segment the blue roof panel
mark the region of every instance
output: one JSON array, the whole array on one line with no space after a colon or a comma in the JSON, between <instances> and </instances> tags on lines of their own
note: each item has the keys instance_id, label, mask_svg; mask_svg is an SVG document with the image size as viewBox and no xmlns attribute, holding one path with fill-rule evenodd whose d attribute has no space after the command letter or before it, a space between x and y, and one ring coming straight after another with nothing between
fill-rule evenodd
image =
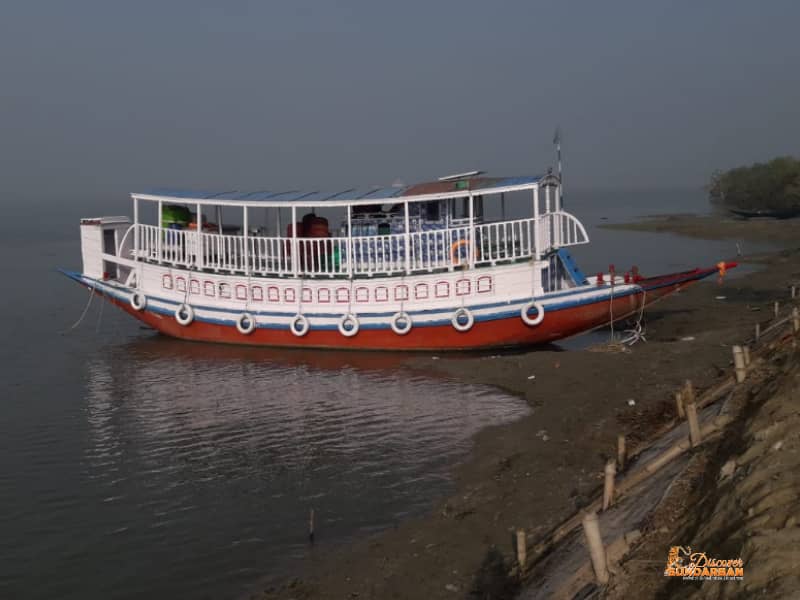
<instances>
[{"instance_id":1,"label":"blue roof panel","mask_svg":"<svg viewBox=\"0 0 800 600\"><path fill-rule=\"evenodd\" d=\"M215 200L237 202L283 202L324 203L329 201L374 200L379 201L402 197L412 198L416 195L432 193L444 193L460 190L468 190L474 192L481 190L535 184L542 176L521 176L502 178L478 177L470 179L451 181L438 181L406 186L352 188L339 191L301 191L297 190L277 191L260 190L256 191L239 191L235 190L219 191L184 190L168 188L160 188L148 190L143 194L162 197L166 200L173 198L177 201L182 199ZM467 187L455 187L462 184L467 181Z\"/></svg>"}]
</instances>

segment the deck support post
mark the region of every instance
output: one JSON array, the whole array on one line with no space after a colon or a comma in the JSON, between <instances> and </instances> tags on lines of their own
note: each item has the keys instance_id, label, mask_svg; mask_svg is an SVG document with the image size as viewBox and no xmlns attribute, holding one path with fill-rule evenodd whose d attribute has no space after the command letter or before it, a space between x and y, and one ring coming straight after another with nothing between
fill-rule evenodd
<instances>
[{"instance_id":1,"label":"deck support post","mask_svg":"<svg viewBox=\"0 0 800 600\"><path fill-rule=\"evenodd\" d=\"M299 271L298 248L296 227L297 223L296 206L292 205L291 212L292 246L291 244L292 251L291 255L292 263L292 271L295 278L298 276Z\"/></svg>"},{"instance_id":2,"label":"deck support post","mask_svg":"<svg viewBox=\"0 0 800 600\"><path fill-rule=\"evenodd\" d=\"M404 202L404 218L405 224L404 243L405 253L404 251L405 263L405 269L406 275L409 275L411 271L411 250L410 225L409 202Z\"/></svg>"},{"instance_id":3,"label":"deck support post","mask_svg":"<svg viewBox=\"0 0 800 600\"><path fill-rule=\"evenodd\" d=\"M204 266L202 247L202 232L203 226L202 205L197 202L196 209L196 223L197 225L195 235L195 239L196 241L194 245L195 259L195 265L198 270L202 270Z\"/></svg>"},{"instance_id":4,"label":"deck support post","mask_svg":"<svg viewBox=\"0 0 800 600\"><path fill-rule=\"evenodd\" d=\"M133 201L134 229L134 261L138 261L139 257L139 245L140 247L139 238L140 234L139 227L139 205L138 198L134 196Z\"/></svg>"},{"instance_id":5,"label":"deck support post","mask_svg":"<svg viewBox=\"0 0 800 600\"><path fill-rule=\"evenodd\" d=\"M250 273L249 232L249 221L248 208L245 204L243 207L243 264L245 275L249 277Z\"/></svg>"},{"instance_id":6,"label":"deck support post","mask_svg":"<svg viewBox=\"0 0 800 600\"><path fill-rule=\"evenodd\" d=\"M347 205L347 240L346 244L347 260L347 273L349 278L352 279L353 275L353 261L352 228L352 205ZM406 212L407 210L407 203L406 205Z\"/></svg>"},{"instance_id":7,"label":"deck support post","mask_svg":"<svg viewBox=\"0 0 800 600\"><path fill-rule=\"evenodd\" d=\"M158 264L162 264L163 260L163 201L159 199L157 207L158 213L157 219L158 225L158 232L156 244L157 256L157 260Z\"/></svg>"},{"instance_id":8,"label":"deck support post","mask_svg":"<svg viewBox=\"0 0 800 600\"><path fill-rule=\"evenodd\" d=\"M474 268L475 246L474 223L474 197L471 193L468 198L469 216L469 230L467 264L470 269Z\"/></svg>"},{"instance_id":9,"label":"deck support post","mask_svg":"<svg viewBox=\"0 0 800 600\"><path fill-rule=\"evenodd\" d=\"M535 261L539 261L541 257L541 233L539 211L539 186L537 184L533 191L533 206L534 228L534 257Z\"/></svg>"}]
</instances>

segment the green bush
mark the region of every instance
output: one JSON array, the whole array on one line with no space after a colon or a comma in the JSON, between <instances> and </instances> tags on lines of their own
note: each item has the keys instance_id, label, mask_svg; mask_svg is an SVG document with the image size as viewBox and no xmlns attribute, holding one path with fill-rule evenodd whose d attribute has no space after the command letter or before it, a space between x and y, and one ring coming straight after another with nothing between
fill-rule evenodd
<instances>
[{"instance_id":1,"label":"green bush","mask_svg":"<svg viewBox=\"0 0 800 600\"><path fill-rule=\"evenodd\" d=\"M725 172L718 172L713 175L709 189L711 201L728 209L741 211L786 214L800 213L800 161L791 157L778 157L766 163L757 163L747 167L738 167Z\"/></svg>"}]
</instances>

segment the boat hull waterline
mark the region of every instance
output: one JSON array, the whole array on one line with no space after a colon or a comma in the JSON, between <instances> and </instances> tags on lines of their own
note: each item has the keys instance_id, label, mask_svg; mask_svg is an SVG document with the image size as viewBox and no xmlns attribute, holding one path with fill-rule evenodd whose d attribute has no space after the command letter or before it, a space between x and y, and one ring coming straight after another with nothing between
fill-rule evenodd
<instances>
[{"instance_id":1,"label":"boat hull waterline","mask_svg":"<svg viewBox=\"0 0 800 600\"><path fill-rule=\"evenodd\" d=\"M250 333L242 333L237 326L237 317L242 313L217 307L195 307L192 322L182 326L174 316L181 303L171 299L150 297L145 307L139 311L130 304L136 289L91 278L77 272L63 271L66 275L160 333L183 340L256 346L315 348L324 349L440 351L459 350L477 350L540 345L554 342L637 316L653 302L719 272L718 266L643 279L634 284L614 285L583 285L565 293L548 294L536 299L544 308L544 318L536 325L528 325L521 317L521 311L530 299L470 306L474 321L467 331L459 331L452 323L452 314L460 307L431 311L408 312L414 325L406 334L397 334L391 327L390 319L384 315L356 314L361 324L356 335L344 336L338 327L339 314L307 314L308 332L297 336L291 329L292 314L250 310L256 325ZM722 270L735 267L736 263L726 263Z\"/></svg>"}]
</instances>

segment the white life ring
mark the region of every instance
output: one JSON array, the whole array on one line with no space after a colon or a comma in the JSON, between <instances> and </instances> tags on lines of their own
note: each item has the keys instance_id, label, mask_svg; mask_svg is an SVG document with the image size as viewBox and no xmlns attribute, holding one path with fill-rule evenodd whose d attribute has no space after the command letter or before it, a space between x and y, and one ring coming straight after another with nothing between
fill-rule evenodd
<instances>
[{"instance_id":1,"label":"white life ring","mask_svg":"<svg viewBox=\"0 0 800 600\"><path fill-rule=\"evenodd\" d=\"M358 333L360 325L357 317L351 313L345 313L340 319L338 325L339 332L346 337L353 337ZM347 323L350 323L349 330L346 325Z\"/></svg>"},{"instance_id":2,"label":"white life ring","mask_svg":"<svg viewBox=\"0 0 800 600\"><path fill-rule=\"evenodd\" d=\"M523 306L520 311L520 315L525 324L531 326L535 326L539 324L543 321L545 312L543 305L539 301L532 300ZM537 311L536 318L531 318L528 313L532 308Z\"/></svg>"},{"instance_id":3,"label":"white life ring","mask_svg":"<svg viewBox=\"0 0 800 600\"><path fill-rule=\"evenodd\" d=\"M146 307L147 303L147 299L145 295L137 291L138 292L134 292L130 299L130 304L134 310L138 311L142 311Z\"/></svg>"},{"instance_id":4,"label":"white life ring","mask_svg":"<svg viewBox=\"0 0 800 600\"><path fill-rule=\"evenodd\" d=\"M237 319L236 323L236 327L239 332L244 335L249 335L255 330L256 326L256 321L250 313L241 313Z\"/></svg>"},{"instance_id":5,"label":"white life ring","mask_svg":"<svg viewBox=\"0 0 800 600\"><path fill-rule=\"evenodd\" d=\"M189 304L182 303L175 311L174 315L176 320L180 325L184 326L188 326L194 319L195 314L193 309Z\"/></svg>"},{"instance_id":6,"label":"white life ring","mask_svg":"<svg viewBox=\"0 0 800 600\"><path fill-rule=\"evenodd\" d=\"M413 323L411 317L404 311L399 311L393 315L390 324L392 331L398 335L405 335L412 329ZM399 324L404 322L404 325Z\"/></svg>"},{"instance_id":7,"label":"white life ring","mask_svg":"<svg viewBox=\"0 0 800 600\"><path fill-rule=\"evenodd\" d=\"M465 332L471 329L474 323L474 317L471 311L465 307L461 307L453 313L451 320L453 327L458 331ZM461 317L465 316L467 320L464 324L461 321Z\"/></svg>"},{"instance_id":8,"label":"white life ring","mask_svg":"<svg viewBox=\"0 0 800 600\"><path fill-rule=\"evenodd\" d=\"M308 319L302 314L298 313L293 318L290 323L290 329L293 334L298 337L302 337L308 333L310 326Z\"/></svg>"}]
</instances>

